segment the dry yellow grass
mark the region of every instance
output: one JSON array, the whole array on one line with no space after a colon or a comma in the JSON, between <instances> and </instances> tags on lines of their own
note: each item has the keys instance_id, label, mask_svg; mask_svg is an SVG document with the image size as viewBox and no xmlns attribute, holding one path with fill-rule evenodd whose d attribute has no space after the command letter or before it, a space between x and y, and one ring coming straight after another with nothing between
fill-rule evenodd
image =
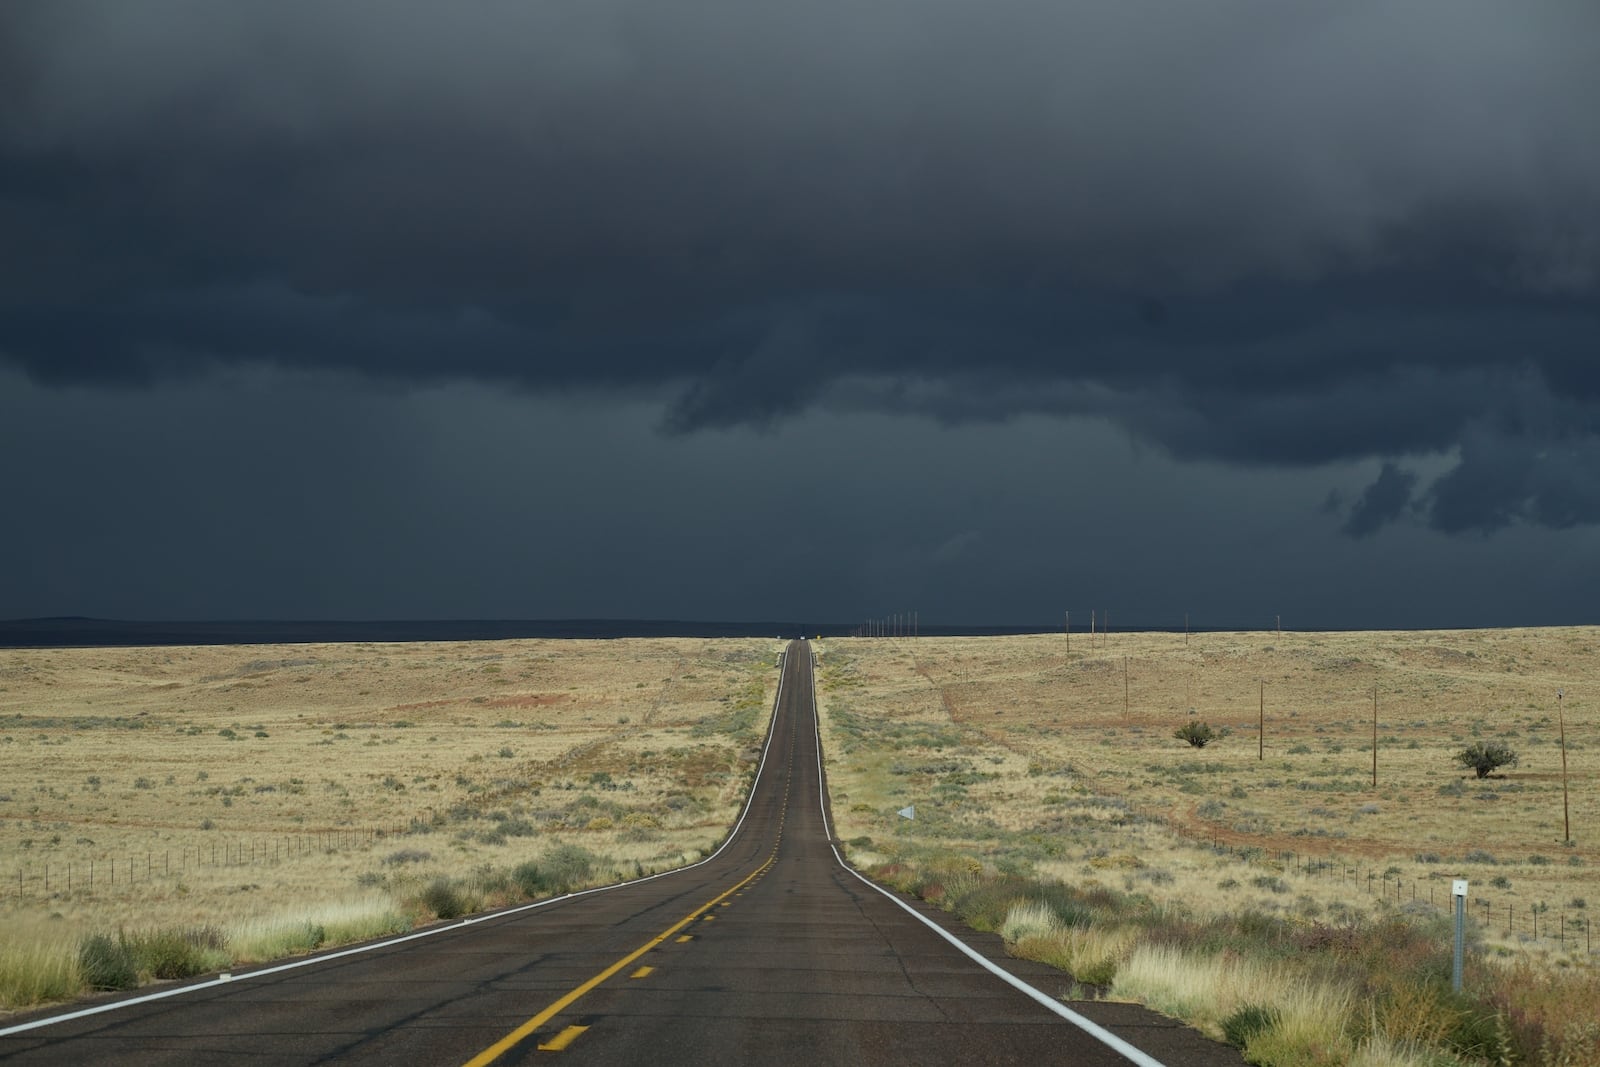
<instances>
[{"instance_id":1,"label":"dry yellow grass","mask_svg":"<svg viewBox=\"0 0 1600 1067\"><path fill-rule=\"evenodd\" d=\"M1343 1026L1355 997L1351 991L1308 979L1292 964L1275 965L1221 955L1201 956L1168 946L1141 945L1132 949L1118 970L1113 992L1148 1004L1158 1010L1190 1020L1208 1031L1219 1032L1223 1020L1245 1006L1259 1006L1273 1010L1281 1021L1274 1039L1283 1046L1265 1061L1344 1063L1354 1051Z\"/></svg>"},{"instance_id":2,"label":"dry yellow grass","mask_svg":"<svg viewBox=\"0 0 1600 1067\"><path fill-rule=\"evenodd\" d=\"M1502 951L1581 961L1588 907L1600 908L1600 630L1592 628L1477 631L1341 633L1114 634L1094 644L1083 634L1021 637L824 642L821 652L825 739L841 837L868 837L879 855L920 844L957 846L1078 883L1114 885L1220 912L1246 908L1326 919L1447 898L1451 877L1470 878L1473 909L1489 942ZM1481 782L1452 762L1452 755L1476 739L1508 739L1522 762ZM1564 844L1557 689L1563 687L1573 844ZM1172 730L1193 720L1232 730L1226 739L1196 750L1172 737ZM1378 786L1371 786L1373 688L1378 692ZM918 820L898 820L895 810L915 802ZM1257 726L1264 684L1264 759ZM1538 942L1531 940L1535 907L1542 905Z\"/></svg>"},{"instance_id":3,"label":"dry yellow grass","mask_svg":"<svg viewBox=\"0 0 1600 1067\"><path fill-rule=\"evenodd\" d=\"M1597 630L1583 629L1428 633L1123 635L1091 644L1084 635L1005 638L827 642L822 649L822 726L836 821L854 860L887 881L1005 935L1012 953L1063 967L1079 981L1156 1007L1244 1047L1249 1061L1283 1067L1329 1064L1600 1063L1600 1026L1593 1023L1600 970L1588 948L1588 902L1600 896L1592 834L1600 815ZM1440 918L1452 877L1471 879L1475 941L1464 995L1448 986L1449 922ZM1450 758L1475 739L1507 741L1521 753L1521 765L1480 782ZM1564 689L1572 843L1563 840L1557 688ZM1200 751L1171 736L1180 725L1200 722L1231 732ZM1371 783L1373 688L1378 692L1379 782ZM1264 693L1265 735L1256 725ZM895 814L914 803L914 821Z\"/></svg>"},{"instance_id":4,"label":"dry yellow grass","mask_svg":"<svg viewBox=\"0 0 1600 1067\"><path fill-rule=\"evenodd\" d=\"M431 876L484 872L484 902L494 899L492 871L504 871L564 844L601 856L593 881L671 866L698 856L724 836L743 794L776 682L776 641L660 640L0 650L0 942L55 945L94 930L212 925L227 931L236 954L251 959L294 941L307 922L330 940L392 925L399 900Z\"/></svg>"}]
</instances>

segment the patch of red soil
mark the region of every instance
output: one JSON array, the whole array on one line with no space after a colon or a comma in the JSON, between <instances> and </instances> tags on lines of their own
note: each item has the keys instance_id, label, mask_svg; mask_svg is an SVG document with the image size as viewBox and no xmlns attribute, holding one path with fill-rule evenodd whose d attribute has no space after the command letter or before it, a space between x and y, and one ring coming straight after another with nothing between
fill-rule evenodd
<instances>
[{"instance_id":1,"label":"patch of red soil","mask_svg":"<svg viewBox=\"0 0 1600 1067\"><path fill-rule=\"evenodd\" d=\"M527 708L542 707L570 701L571 697L565 694L518 694L495 699L488 701L486 706L493 708Z\"/></svg>"},{"instance_id":2,"label":"patch of red soil","mask_svg":"<svg viewBox=\"0 0 1600 1067\"><path fill-rule=\"evenodd\" d=\"M1289 852L1306 856L1386 858L1402 853L1404 849L1394 844L1355 838L1324 839L1278 834L1254 834L1240 832L1213 824L1197 815L1197 806L1162 813L1161 818L1174 832L1196 844L1260 848L1270 853Z\"/></svg>"},{"instance_id":3,"label":"patch of red soil","mask_svg":"<svg viewBox=\"0 0 1600 1067\"><path fill-rule=\"evenodd\" d=\"M516 694L479 703L475 706L499 709L506 708L531 708L547 706L570 701L571 697L565 694ZM468 697L457 697L394 705L386 709L392 712L459 706L474 702Z\"/></svg>"}]
</instances>

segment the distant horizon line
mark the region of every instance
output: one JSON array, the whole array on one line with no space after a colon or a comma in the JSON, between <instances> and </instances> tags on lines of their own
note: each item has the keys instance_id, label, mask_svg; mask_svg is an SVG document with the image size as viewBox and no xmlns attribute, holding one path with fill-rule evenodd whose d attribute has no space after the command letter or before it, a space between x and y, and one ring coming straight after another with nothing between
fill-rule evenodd
<instances>
[{"instance_id":1,"label":"distant horizon line","mask_svg":"<svg viewBox=\"0 0 1600 1067\"><path fill-rule=\"evenodd\" d=\"M628 638L854 637L862 630L862 621L847 623L788 620L716 620L584 617L532 619L487 618L417 619L118 619L77 615L59 615L0 620L0 648L126 647L243 644L383 643L532 639L615 639ZM1296 629L1271 626L1195 625L1132 624L1112 626L1111 634L1146 633L1291 633L1412 632L1573 627L1586 623L1407 627L1338 626ZM1064 633L1064 626L1039 623L944 623L918 621L915 634L906 631L898 637L1013 636ZM1071 632L1088 636L1086 625Z\"/></svg>"},{"instance_id":2,"label":"distant horizon line","mask_svg":"<svg viewBox=\"0 0 1600 1067\"><path fill-rule=\"evenodd\" d=\"M364 625L385 626L416 625L511 625L614 624L739 626L776 625L799 626L799 619L757 618L717 618L678 616L571 615L555 616L383 616L362 617L222 616L127 617L66 614L16 617L0 620L0 626L38 625L59 623L152 626L204 625L241 626L259 625L330 626ZM1297 628L1270 623L1259 626L1233 625L1201 625L1191 620L1189 624L1140 622L1112 627L1125 632L1239 632L1288 631L1301 632L1403 632L1421 630L1461 630L1582 627L1598 623L1501 623L1424 626L1312 625ZM920 625L939 628L1010 629L1032 632L1064 632L1063 622L958 622L921 620ZM864 619L846 623L835 620L819 625L853 630L861 627ZM1073 625L1070 631L1088 633L1090 627ZM894 616L877 616L870 621L886 622Z\"/></svg>"}]
</instances>

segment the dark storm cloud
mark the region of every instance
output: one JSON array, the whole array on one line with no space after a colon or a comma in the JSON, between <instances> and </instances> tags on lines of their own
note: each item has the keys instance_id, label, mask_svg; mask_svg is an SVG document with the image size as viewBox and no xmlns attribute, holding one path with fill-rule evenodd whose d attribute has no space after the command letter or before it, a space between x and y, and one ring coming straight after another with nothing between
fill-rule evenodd
<instances>
[{"instance_id":1,"label":"dark storm cloud","mask_svg":"<svg viewBox=\"0 0 1600 1067\"><path fill-rule=\"evenodd\" d=\"M956 423L1037 413L1102 417L1175 456L1274 466L1448 455L1459 465L1419 493L1385 468L1345 521L1354 536L1414 511L1442 531L1596 522L1600 327L1600 137L1591 114L1600 90L1600 18L1591 5L1422 0L1306 5L1234 0L1195 5L879 0L772 7L746 3L216 3L40 1L0 13L0 352L38 381L152 384L238 362L343 370L405 384L469 379L529 389L622 389L657 396L668 432L776 422L812 407L913 412Z\"/></svg>"},{"instance_id":2,"label":"dark storm cloud","mask_svg":"<svg viewBox=\"0 0 1600 1067\"><path fill-rule=\"evenodd\" d=\"M1415 474L1401 469L1392 463L1385 462L1378 477L1355 504L1343 528L1346 534L1357 539L1370 536L1387 523L1398 517L1411 500L1412 492L1417 480Z\"/></svg>"},{"instance_id":3,"label":"dark storm cloud","mask_svg":"<svg viewBox=\"0 0 1600 1067\"><path fill-rule=\"evenodd\" d=\"M1444 531L1489 533L1520 520L1557 529L1600 522L1600 440L1592 435L1514 435L1475 426L1463 439L1460 463L1433 484L1425 500L1432 525Z\"/></svg>"}]
</instances>

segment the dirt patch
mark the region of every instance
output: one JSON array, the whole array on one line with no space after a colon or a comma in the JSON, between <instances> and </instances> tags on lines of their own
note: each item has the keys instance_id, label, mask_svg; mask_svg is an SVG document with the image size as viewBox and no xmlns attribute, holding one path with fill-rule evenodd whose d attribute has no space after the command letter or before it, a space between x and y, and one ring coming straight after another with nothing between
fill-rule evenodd
<instances>
[{"instance_id":1,"label":"dirt patch","mask_svg":"<svg viewBox=\"0 0 1600 1067\"><path fill-rule=\"evenodd\" d=\"M542 694L536 693L507 696L488 700L485 706L492 708L514 708L525 709L551 706L572 701L568 694Z\"/></svg>"}]
</instances>

